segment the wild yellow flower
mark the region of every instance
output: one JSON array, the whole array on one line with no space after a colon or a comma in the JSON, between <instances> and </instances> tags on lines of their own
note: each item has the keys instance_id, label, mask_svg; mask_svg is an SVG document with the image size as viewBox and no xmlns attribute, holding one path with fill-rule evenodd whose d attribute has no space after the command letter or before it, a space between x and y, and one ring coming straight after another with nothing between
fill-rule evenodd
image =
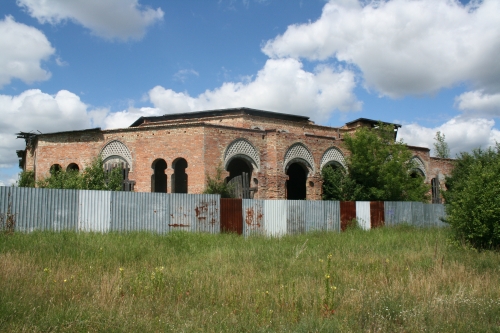
<instances>
[{"instance_id":1,"label":"wild yellow flower","mask_svg":"<svg viewBox=\"0 0 500 333\"><path fill-rule=\"evenodd\" d=\"M389 259L387 257L386 262L387 263L389 263Z\"/></svg>"},{"instance_id":2,"label":"wild yellow flower","mask_svg":"<svg viewBox=\"0 0 500 333\"><path fill-rule=\"evenodd\" d=\"M334 286L331 286L332 291L333 290L334 290L338 289Z\"/></svg>"},{"instance_id":3,"label":"wild yellow flower","mask_svg":"<svg viewBox=\"0 0 500 333\"><path fill-rule=\"evenodd\" d=\"M120 272L123 272L124 270L123 266L122 268L121 266L119 269Z\"/></svg>"},{"instance_id":4,"label":"wild yellow flower","mask_svg":"<svg viewBox=\"0 0 500 333\"><path fill-rule=\"evenodd\" d=\"M67 281L67 279L64 279L64 283L68 282Z\"/></svg>"},{"instance_id":5,"label":"wild yellow flower","mask_svg":"<svg viewBox=\"0 0 500 333\"><path fill-rule=\"evenodd\" d=\"M325 277L326 279L330 279L330 275L328 274L326 274Z\"/></svg>"},{"instance_id":6,"label":"wild yellow flower","mask_svg":"<svg viewBox=\"0 0 500 333\"><path fill-rule=\"evenodd\" d=\"M322 259L318 259L320 260L318 261L322 263L324 261Z\"/></svg>"},{"instance_id":7,"label":"wild yellow flower","mask_svg":"<svg viewBox=\"0 0 500 333\"><path fill-rule=\"evenodd\" d=\"M332 259L333 255L332 257L332 254L329 254L328 257L328 259Z\"/></svg>"}]
</instances>

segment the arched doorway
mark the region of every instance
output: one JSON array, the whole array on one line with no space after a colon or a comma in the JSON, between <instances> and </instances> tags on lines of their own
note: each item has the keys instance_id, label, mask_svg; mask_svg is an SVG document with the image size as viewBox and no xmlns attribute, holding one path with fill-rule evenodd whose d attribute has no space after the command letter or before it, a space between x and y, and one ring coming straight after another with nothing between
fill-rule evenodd
<instances>
[{"instance_id":1,"label":"arched doorway","mask_svg":"<svg viewBox=\"0 0 500 333\"><path fill-rule=\"evenodd\" d=\"M227 171L229 172L229 176L226 179L228 182L234 178L243 175L243 173L246 173L247 177L246 178L246 183L250 185L250 180L253 169L252 165L244 159L239 157L232 159L227 166Z\"/></svg>"},{"instance_id":2,"label":"arched doorway","mask_svg":"<svg viewBox=\"0 0 500 333\"><path fill-rule=\"evenodd\" d=\"M167 177L165 171L167 167L167 163L162 159L158 159L153 162L152 167L154 171L153 175L151 177L151 192L163 193L167 193Z\"/></svg>"},{"instance_id":3,"label":"arched doorway","mask_svg":"<svg viewBox=\"0 0 500 333\"><path fill-rule=\"evenodd\" d=\"M188 176L185 171L188 166L187 161L183 158L178 158L173 162L172 166L174 170L174 174L172 174L171 179L172 193L188 193Z\"/></svg>"},{"instance_id":4,"label":"arched doorway","mask_svg":"<svg viewBox=\"0 0 500 333\"><path fill-rule=\"evenodd\" d=\"M288 179L286 183L286 196L288 200L302 200L306 199L307 195L306 189L307 173L307 169L301 163L295 162L288 166L286 173L288 175Z\"/></svg>"}]
</instances>

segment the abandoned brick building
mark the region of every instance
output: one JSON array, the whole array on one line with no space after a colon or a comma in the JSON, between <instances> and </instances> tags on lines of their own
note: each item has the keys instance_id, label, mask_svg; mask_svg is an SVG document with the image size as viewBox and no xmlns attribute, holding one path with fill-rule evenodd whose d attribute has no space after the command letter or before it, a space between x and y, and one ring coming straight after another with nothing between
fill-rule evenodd
<instances>
[{"instance_id":1,"label":"abandoned brick building","mask_svg":"<svg viewBox=\"0 0 500 333\"><path fill-rule=\"evenodd\" d=\"M206 184L206 176L214 174L218 166L222 167L228 180L246 173L246 182L252 190L252 197L257 199L321 199L322 190L321 169L330 165L345 167L345 157L347 153L341 145L344 134L354 131L361 126L376 126L378 121L361 118L348 123L338 128L317 125L307 117L245 108L233 108L178 114L170 114L154 117L141 117L127 128L104 130L100 128L56 133L32 134L25 136L27 144L26 150L18 151L21 169L34 171L37 180L48 175L51 168L83 170L96 157L100 155L106 165L120 163L129 169L128 177L137 192L202 193ZM436 191L451 169L450 160L431 157L428 148L409 146L418 168L413 171L422 175L427 183L431 183ZM394 124L395 134L401 125Z\"/></svg>"}]
</instances>

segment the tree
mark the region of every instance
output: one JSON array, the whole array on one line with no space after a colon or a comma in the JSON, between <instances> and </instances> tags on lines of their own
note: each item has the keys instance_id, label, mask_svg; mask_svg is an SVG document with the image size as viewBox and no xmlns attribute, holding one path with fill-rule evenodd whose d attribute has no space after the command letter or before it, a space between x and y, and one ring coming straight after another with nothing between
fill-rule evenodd
<instances>
[{"instance_id":1,"label":"tree","mask_svg":"<svg viewBox=\"0 0 500 333\"><path fill-rule=\"evenodd\" d=\"M76 170L70 170L66 171L60 170L51 170L50 176L47 177L37 182L37 186L41 188L64 189L104 190L117 191L122 189L123 178L121 173L121 169L115 168L109 173L104 170L102 159L99 157L92 161L91 165L85 168L82 173L81 173Z\"/></svg>"},{"instance_id":2,"label":"tree","mask_svg":"<svg viewBox=\"0 0 500 333\"><path fill-rule=\"evenodd\" d=\"M428 194L429 188L422 177L413 177L409 172L415 168L411 153L403 142L394 140L394 126L379 123L378 127L371 129L362 127L353 134L347 134L344 138L344 145L351 154L347 158L347 166L348 170L343 179L340 174L335 175L340 179L331 178L343 186L334 185L328 178L324 179L324 190L328 191L333 186L342 189L334 200L342 200L346 198L353 200L386 201L428 201Z\"/></svg>"},{"instance_id":3,"label":"tree","mask_svg":"<svg viewBox=\"0 0 500 333\"><path fill-rule=\"evenodd\" d=\"M443 133L442 135L440 131L437 131L434 140L435 140L434 144L435 156L439 158L450 158L450 150L448 145L446 141L445 140L445 136Z\"/></svg>"},{"instance_id":4,"label":"tree","mask_svg":"<svg viewBox=\"0 0 500 333\"><path fill-rule=\"evenodd\" d=\"M207 180L206 183L206 187L203 193L206 194L220 194L222 198L233 198L234 196L232 188L223 178L223 169L220 164L216 169L215 175L213 177L208 174L206 176Z\"/></svg>"},{"instance_id":5,"label":"tree","mask_svg":"<svg viewBox=\"0 0 500 333\"><path fill-rule=\"evenodd\" d=\"M323 168L322 172L323 184L323 200L353 201L357 200L363 196L363 187L355 182L346 172L342 167L334 167L328 166Z\"/></svg>"},{"instance_id":6,"label":"tree","mask_svg":"<svg viewBox=\"0 0 500 333\"><path fill-rule=\"evenodd\" d=\"M34 171L24 171L23 169L23 171L19 173L17 184L18 187L35 187L35 176Z\"/></svg>"},{"instance_id":7,"label":"tree","mask_svg":"<svg viewBox=\"0 0 500 333\"><path fill-rule=\"evenodd\" d=\"M500 144L497 143L496 147L485 150L476 149L469 153L461 153L455 162L455 166L450 175L446 180L447 191L443 192L446 203L447 216L446 221L451 227L456 240L466 243L478 249L500 249Z\"/></svg>"}]
</instances>

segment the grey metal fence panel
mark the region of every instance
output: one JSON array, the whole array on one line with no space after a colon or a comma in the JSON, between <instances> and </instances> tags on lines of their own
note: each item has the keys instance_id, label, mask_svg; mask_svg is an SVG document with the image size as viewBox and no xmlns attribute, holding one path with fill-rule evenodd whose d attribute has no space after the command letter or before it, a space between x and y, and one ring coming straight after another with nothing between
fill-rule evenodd
<instances>
[{"instance_id":1,"label":"grey metal fence panel","mask_svg":"<svg viewBox=\"0 0 500 333\"><path fill-rule=\"evenodd\" d=\"M286 200L287 208L287 234L298 234L306 232L306 200Z\"/></svg>"},{"instance_id":2,"label":"grey metal fence panel","mask_svg":"<svg viewBox=\"0 0 500 333\"><path fill-rule=\"evenodd\" d=\"M279 237L285 235L287 231L287 204L286 200L264 200L264 217L266 232L267 236Z\"/></svg>"},{"instance_id":3,"label":"grey metal fence panel","mask_svg":"<svg viewBox=\"0 0 500 333\"><path fill-rule=\"evenodd\" d=\"M417 227L423 227L425 226L424 219L425 216L424 211L424 204L420 202L411 202L412 218L412 225L416 226Z\"/></svg>"},{"instance_id":4,"label":"grey metal fence panel","mask_svg":"<svg viewBox=\"0 0 500 333\"><path fill-rule=\"evenodd\" d=\"M385 226L395 226L396 224L396 203L394 202L390 202L386 201L385 203L384 201L384 214Z\"/></svg>"},{"instance_id":5,"label":"grey metal fence panel","mask_svg":"<svg viewBox=\"0 0 500 333\"><path fill-rule=\"evenodd\" d=\"M442 227L448 227L449 225L441 220L442 218L446 218L446 208L444 204L432 204L434 212L434 219L433 223L435 226Z\"/></svg>"},{"instance_id":6,"label":"grey metal fence panel","mask_svg":"<svg viewBox=\"0 0 500 333\"><path fill-rule=\"evenodd\" d=\"M357 201L356 204L356 217L358 224L358 226L364 230L370 230L371 226L370 219L370 202L368 201Z\"/></svg>"},{"instance_id":7,"label":"grey metal fence panel","mask_svg":"<svg viewBox=\"0 0 500 333\"><path fill-rule=\"evenodd\" d=\"M243 229L243 234L245 237L253 235L265 235L265 219L264 204L264 200L242 199L242 207Z\"/></svg>"},{"instance_id":8,"label":"grey metal fence panel","mask_svg":"<svg viewBox=\"0 0 500 333\"><path fill-rule=\"evenodd\" d=\"M69 190L45 189L44 192L46 193L45 226L48 230L59 231L65 230L72 231L78 231L79 190Z\"/></svg>"},{"instance_id":9,"label":"grey metal fence panel","mask_svg":"<svg viewBox=\"0 0 500 333\"><path fill-rule=\"evenodd\" d=\"M413 220L412 207L412 202L384 202L385 218L385 226L395 226L404 223L408 224L412 224Z\"/></svg>"},{"instance_id":10,"label":"grey metal fence panel","mask_svg":"<svg viewBox=\"0 0 500 333\"><path fill-rule=\"evenodd\" d=\"M325 213L326 201L310 201L306 201L306 232L313 231L327 231L327 221L325 218Z\"/></svg>"},{"instance_id":11,"label":"grey metal fence panel","mask_svg":"<svg viewBox=\"0 0 500 333\"><path fill-rule=\"evenodd\" d=\"M26 232L30 232L36 230L44 230L48 229L45 221L46 199L47 189L29 188L12 188L11 196L12 200L12 211L16 217L16 230Z\"/></svg>"},{"instance_id":12,"label":"grey metal fence panel","mask_svg":"<svg viewBox=\"0 0 500 333\"><path fill-rule=\"evenodd\" d=\"M340 227L340 202L338 201L323 201L324 211L324 219L326 222L326 230L331 231L335 231L340 232L341 228Z\"/></svg>"},{"instance_id":13,"label":"grey metal fence panel","mask_svg":"<svg viewBox=\"0 0 500 333\"><path fill-rule=\"evenodd\" d=\"M168 225L170 220L169 209L170 211L169 195L162 193L146 193L124 192L112 192L111 197L111 223L110 230L117 231L149 231L159 233L167 233L169 229Z\"/></svg>"},{"instance_id":14,"label":"grey metal fence panel","mask_svg":"<svg viewBox=\"0 0 500 333\"><path fill-rule=\"evenodd\" d=\"M188 194L171 194L170 203L170 230L178 229L178 230L207 232L214 233L220 233L220 196L216 195L200 194L202 195Z\"/></svg>"},{"instance_id":15,"label":"grey metal fence panel","mask_svg":"<svg viewBox=\"0 0 500 333\"><path fill-rule=\"evenodd\" d=\"M0 214L7 214L9 203L12 199L11 200L12 192L12 187L2 186L0 186Z\"/></svg>"},{"instance_id":16,"label":"grey metal fence panel","mask_svg":"<svg viewBox=\"0 0 500 333\"><path fill-rule=\"evenodd\" d=\"M111 195L110 191L81 190L79 197L78 229L82 231L108 232L110 228L110 215Z\"/></svg>"},{"instance_id":17,"label":"grey metal fence panel","mask_svg":"<svg viewBox=\"0 0 500 333\"><path fill-rule=\"evenodd\" d=\"M432 227L436 226L435 223L434 215L434 211L433 204L423 204L423 226L426 227Z\"/></svg>"}]
</instances>

